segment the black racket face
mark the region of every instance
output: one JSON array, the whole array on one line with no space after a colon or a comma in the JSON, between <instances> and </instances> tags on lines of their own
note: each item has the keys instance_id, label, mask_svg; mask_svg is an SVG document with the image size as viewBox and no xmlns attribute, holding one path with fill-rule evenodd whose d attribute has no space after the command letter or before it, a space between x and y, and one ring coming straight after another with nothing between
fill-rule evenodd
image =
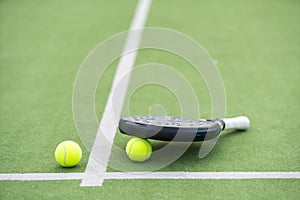
<instances>
[{"instance_id":1,"label":"black racket face","mask_svg":"<svg viewBox=\"0 0 300 200\"><path fill-rule=\"evenodd\" d=\"M176 127L181 128L179 127L192 128L204 127L202 128L208 127L208 125L207 121L195 119L190 119L182 118L174 116L131 116L122 118L124 120L128 121L128 122L144 124L145 125L151 125L165 127Z\"/></svg>"},{"instance_id":2,"label":"black racket face","mask_svg":"<svg viewBox=\"0 0 300 200\"><path fill-rule=\"evenodd\" d=\"M217 120L209 121L197 119L190 119L178 117L170 116L129 116L121 119L119 123L119 129L121 133L138 137L158 140L167 141L200 141L212 139L218 136L222 129L219 121Z\"/></svg>"}]
</instances>

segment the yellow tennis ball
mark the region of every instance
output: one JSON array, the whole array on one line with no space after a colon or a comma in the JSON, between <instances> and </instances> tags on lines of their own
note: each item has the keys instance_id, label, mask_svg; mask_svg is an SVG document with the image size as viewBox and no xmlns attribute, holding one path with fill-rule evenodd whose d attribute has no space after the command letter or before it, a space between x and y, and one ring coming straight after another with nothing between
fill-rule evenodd
<instances>
[{"instance_id":1,"label":"yellow tennis ball","mask_svg":"<svg viewBox=\"0 0 300 200\"><path fill-rule=\"evenodd\" d=\"M152 151L152 147L149 141L148 140L136 137L133 137L133 138L129 140L126 146L126 152L129 158L133 161L139 162L143 162L149 159L151 155Z\"/></svg>"},{"instance_id":2,"label":"yellow tennis ball","mask_svg":"<svg viewBox=\"0 0 300 200\"><path fill-rule=\"evenodd\" d=\"M81 159L82 155L82 151L80 147L76 142L70 141L64 141L58 145L55 151L55 158L59 165L63 166L64 167L72 167L78 164Z\"/></svg>"}]
</instances>

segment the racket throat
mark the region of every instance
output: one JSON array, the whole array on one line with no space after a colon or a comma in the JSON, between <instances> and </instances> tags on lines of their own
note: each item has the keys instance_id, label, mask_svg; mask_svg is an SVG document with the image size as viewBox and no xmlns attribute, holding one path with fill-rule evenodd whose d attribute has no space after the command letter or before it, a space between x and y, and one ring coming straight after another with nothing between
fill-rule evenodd
<instances>
[{"instance_id":1,"label":"racket throat","mask_svg":"<svg viewBox=\"0 0 300 200\"><path fill-rule=\"evenodd\" d=\"M215 119L209 119L206 121L210 121L215 123L219 125L222 131L223 130L225 129L225 122L221 119L217 118Z\"/></svg>"}]
</instances>

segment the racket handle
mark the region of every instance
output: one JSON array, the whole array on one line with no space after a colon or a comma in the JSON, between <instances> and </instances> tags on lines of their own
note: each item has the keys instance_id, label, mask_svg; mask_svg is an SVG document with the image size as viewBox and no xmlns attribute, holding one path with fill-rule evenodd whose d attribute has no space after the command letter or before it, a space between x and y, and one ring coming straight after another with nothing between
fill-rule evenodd
<instances>
[{"instance_id":1,"label":"racket handle","mask_svg":"<svg viewBox=\"0 0 300 200\"><path fill-rule=\"evenodd\" d=\"M221 119L224 121L225 125L224 131L225 130L234 130L232 129L239 130L244 130L248 129L250 125L250 121L248 117L244 116L240 116L240 117L231 118L227 118Z\"/></svg>"}]
</instances>

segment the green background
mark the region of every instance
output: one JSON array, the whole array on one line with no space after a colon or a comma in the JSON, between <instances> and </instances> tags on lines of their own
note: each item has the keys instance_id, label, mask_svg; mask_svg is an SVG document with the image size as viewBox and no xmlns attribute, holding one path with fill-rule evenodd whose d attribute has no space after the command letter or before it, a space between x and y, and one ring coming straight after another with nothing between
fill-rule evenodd
<instances>
[{"instance_id":1,"label":"green background","mask_svg":"<svg viewBox=\"0 0 300 200\"><path fill-rule=\"evenodd\" d=\"M169 28L179 31L191 37L201 44L218 63L218 68L223 78L227 99L226 108L228 117L247 115L251 120L251 128L246 132L227 133L221 136L213 151L203 161L196 158L201 144L195 144L178 160L160 171L300 171L299 128L300 92L299 88L300 60L300 2L291 0L261 1L216 0L210 1L179 1L154 1L151 7L146 26ZM83 172L87 163L89 152L83 147L83 159L77 167L69 169L59 168L54 159L54 151L57 144L64 140L73 140L82 145L75 129L72 112L72 93L77 71L84 58L95 46L112 35L129 29L137 1L67 1L1 0L0 5L0 130L1 137L0 144L1 159L0 173L26 173ZM192 199L196 198L219 199L299 199L299 179L283 180L105 180L103 187L89 188L79 187L80 181L0 181L0 199L50 199L54 198L77 199L125 199L158 199ZM138 55L136 66L146 63L161 63L171 66L182 74L189 80L196 92L201 110L201 117L205 118L210 117L211 107L209 94L203 81L186 61L170 53L152 50L141 50ZM131 98L132 114L147 114L149 105L157 103L164 105L168 113L174 115L179 114L178 107L171 94L161 87L150 86L139 89ZM99 85L96 95L96 109L99 119L103 111L117 62L114 62ZM123 149L129 138L118 133L114 143ZM121 157L113 151L110 159L118 159L132 165L125 157ZM160 143L152 141L154 149L159 147Z\"/></svg>"}]
</instances>

